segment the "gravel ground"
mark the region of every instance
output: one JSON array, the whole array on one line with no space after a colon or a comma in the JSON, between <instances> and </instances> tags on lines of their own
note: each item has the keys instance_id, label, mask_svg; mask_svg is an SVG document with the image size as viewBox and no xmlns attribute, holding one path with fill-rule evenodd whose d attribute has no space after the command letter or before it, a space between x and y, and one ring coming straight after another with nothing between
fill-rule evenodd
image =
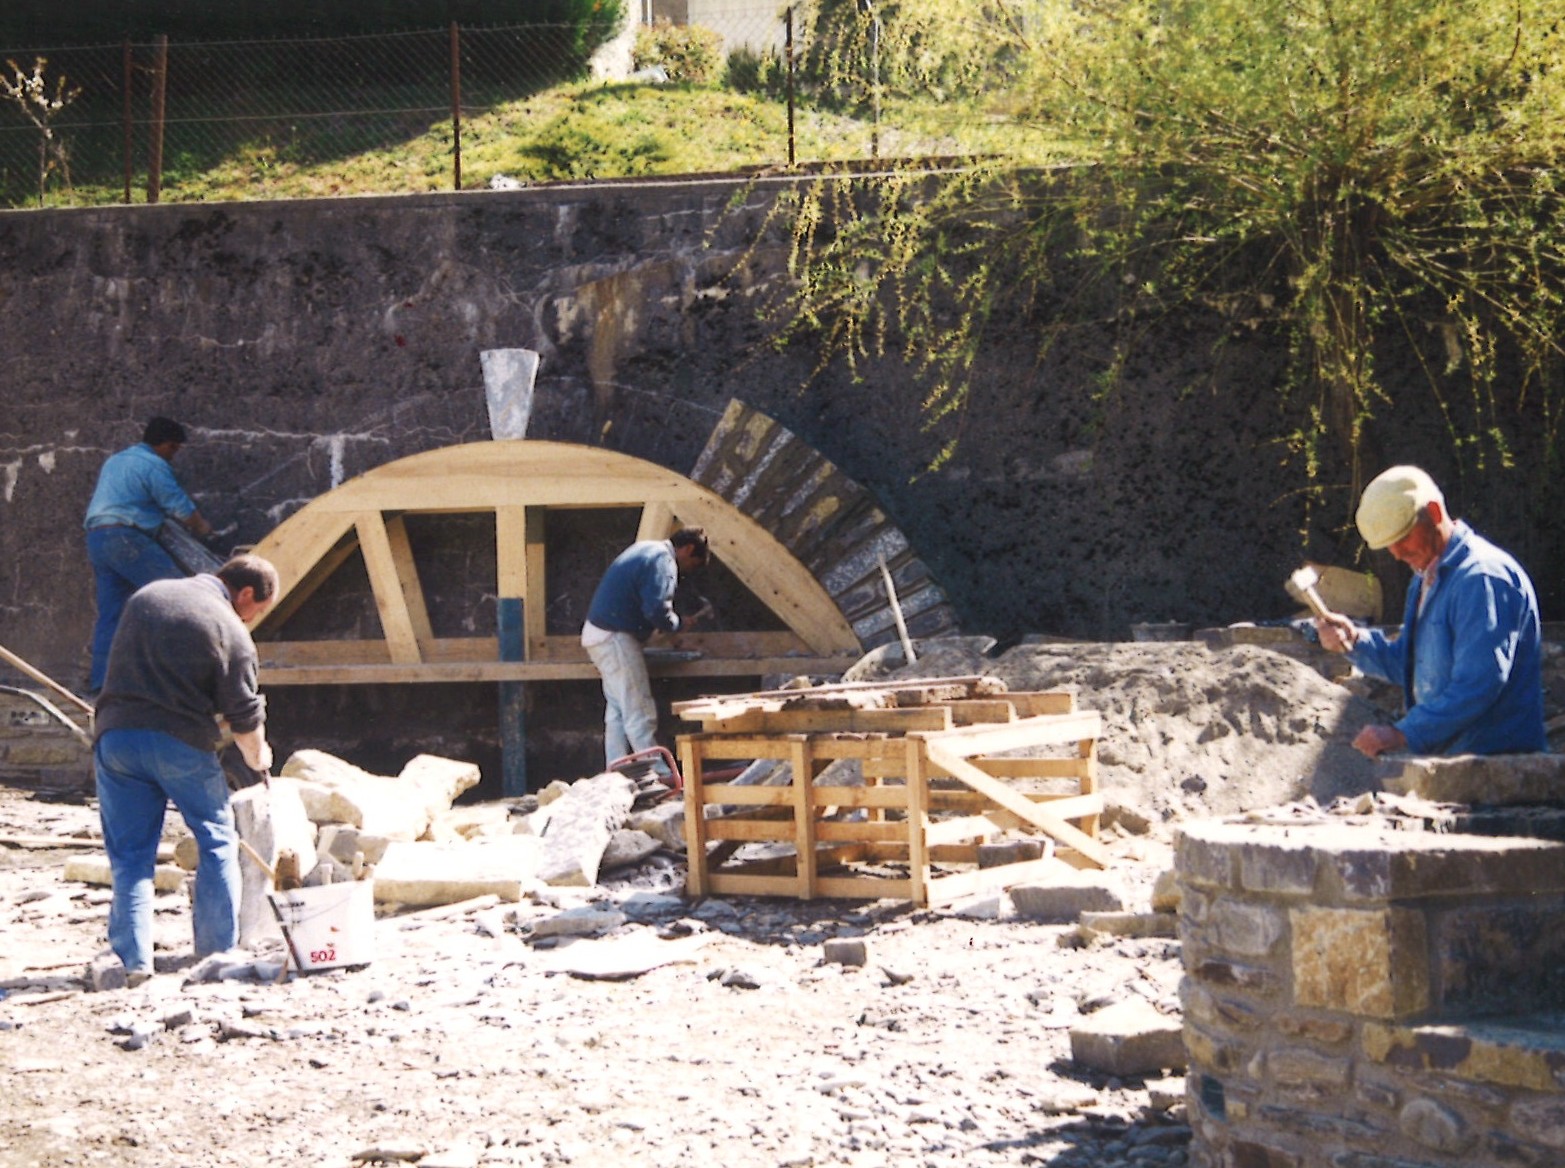
<instances>
[{"instance_id":1,"label":"gravel ground","mask_svg":"<svg viewBox=\"0 0 1565 1168\"><path fill-rule=\"evenodd\" d=\"M480 905L459 913L381 915L376 924L376 959L365 967L268 980L192 981L186 894L158 895L159 974L139 987L87 993L81 970L103 948L108 890L62 880L64 861L81 849L0 846L0 1042L8 1087L0 1096L0 1166L349 1165L377 1159L439 1165L685 1165L695 1157L727 1167L796 1165L1182 1166L1187 1156L1179 1083L1108 1079L1073 1066L1067 1029L1082 1013L1135 994L1177 1011L1178 944L1164 940L1120 940L1073 947L1071 928L914 910L899 902L681 901L655 892L679 878L668 861L586 895L617 902L630 919L608 936L544 948L522 930L570 905ZM97 828L92 806L0 787L0 835L91 835ZM574 976L563 968L614 944L675 955L668 964L619 980ZM1109 835L1125 883L1142 893L1167 853L1155 840ZM862 968L824 961L825 941L860 937L869 956Z\"/></svg>"}]
</instances>

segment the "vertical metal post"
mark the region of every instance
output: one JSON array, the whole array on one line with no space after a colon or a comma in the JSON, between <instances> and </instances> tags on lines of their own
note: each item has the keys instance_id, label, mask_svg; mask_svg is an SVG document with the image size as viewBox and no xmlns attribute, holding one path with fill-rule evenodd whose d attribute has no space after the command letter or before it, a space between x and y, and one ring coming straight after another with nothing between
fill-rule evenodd
<instances>
[{"instance_id":1,"label":"vertical metal post","mask_svg":"<svg viewBox=\"0 0 1565 1168\"><path fill-rule=\"evenodd\" d=\"M870 10L871 19L872 79L872 122L871 155L872 159L879 159L879 135L881 95L881 73L880 58L881 22L877 11L871 5ZM867 6L870 0L865 0Z\"/></svg>"},{"instance_id":2,"label":"vertical metal post","mask_svg":"<svg viewBox=\"0 0 1565 1168\"><path fill-rule=\"evenodd\" d=\"M790 5L785 12L785 45L788 153L788 165L794 167L796 160L795 113L795 68L794 43L794 8Z\"/></svg>"},{"instance_id":3,"label":"vertical metal post","mask_svg":"<svg viewBox=\"0 0 1565 1168\"><path fill-rule=\"evenodd\" d=\"M124 203L129 204L132 200L133 164L133 89L134 67L132 46L128 36L123 43L123 95L122 110L123 132L123 165Z\"/></svg>"},{"instance_id":4,"label":"vertical metal post","mask_svg":"<svg viewBox=\"0 0 1565 1168\"><path fill-rule=\"evenodd\" d=\"M147 199L148 204L159 203L163 155L166 102L166 89L168 54L168 39L166 34L161 34L155 39L153 81L153 94Z\"/></svg>"},{"instance_id":5,"label":"vertical metal post","mask_svg":"<svg viewBox=\"0 0 1565 1168\"><path fill-rule=\"evenodd\" d=\"M518 797L527 793L527 773L525 751L526 684L520 681L499 683L499 703L500 739L502 755L502 794L506 797ZM497 608L497 631L500 660L505 661L520 661L525 659L525 629L523 599L514 597L500 597Z\"/></svg>"},{"instance_id":6,"label":"vertical metal post","mask_svg":"<svg viewBox=\"0 0 1565 1168\"><path fill-rule=\"evenodd\" d=\"M453 190L462 190L461 159L461 86L460 63L460 35L458 23L453 20L450 25L450 57L451 99L453 134Z\"/></svg>"}]
</instances>

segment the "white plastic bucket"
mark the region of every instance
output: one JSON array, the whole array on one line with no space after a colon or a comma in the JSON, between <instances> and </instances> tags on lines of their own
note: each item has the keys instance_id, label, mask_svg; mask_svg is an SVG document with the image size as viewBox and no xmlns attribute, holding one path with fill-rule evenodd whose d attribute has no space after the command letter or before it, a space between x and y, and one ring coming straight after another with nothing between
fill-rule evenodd
<instances>
[{"instance_id":1,"label":"white plastic bucket","mask_svg":"<svg viewBox=\"0 0 1565 1168\"><path fill-rule=\"evenodd\" d=\"M271 893L270 898L297 966L303 972L370 963L374 956L374 919L373 880L360 880L335 883Z\"/></svg>"}]
</instances>

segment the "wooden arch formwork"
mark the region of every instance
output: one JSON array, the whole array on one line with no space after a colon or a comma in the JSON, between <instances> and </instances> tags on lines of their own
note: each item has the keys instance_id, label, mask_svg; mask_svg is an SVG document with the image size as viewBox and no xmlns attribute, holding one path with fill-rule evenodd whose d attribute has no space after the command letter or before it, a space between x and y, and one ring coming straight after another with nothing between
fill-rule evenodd
<instances>
[{"instance_id":1,"label":"wooden arch formwork","mask_svg":"<svg viewBox=\"0 0 1565 1168\"><path fill-rule=\"evenodd\" d=\"M597 677L576 635L547 632L545 516L551 509L640 509L638 539L663 538L679 525L704 526L713 556L778 619L781 630L692 632L679 635L683 659L656 662L654 673L686 677L753 676L781 673L840 673L860 657L860 640L829 593L787 547L721 496L674 471L627 455L593 447L525 439L481 442L423 452L374 469L313 500L278 526L253 549L278 567L281 586L275 602L254 624L264 685L310 685L497 682L514 696L515 717L503 716L506 793L525 791L520 735L520 684ZM436 636L407 529L411 517L492 514L495 540L496 628L492 636ZM361 556L380 623L381 637L288 640L289 620L355 554Z\"/></svg>"}]
</instances>

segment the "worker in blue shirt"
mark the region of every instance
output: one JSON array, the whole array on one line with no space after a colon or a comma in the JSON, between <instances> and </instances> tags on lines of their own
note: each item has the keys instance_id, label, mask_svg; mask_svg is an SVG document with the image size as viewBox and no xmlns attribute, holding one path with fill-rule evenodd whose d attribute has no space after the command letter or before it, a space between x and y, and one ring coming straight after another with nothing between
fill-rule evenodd
<instances>
[{"instance_id":1,"label":"worker in blue shirt","mask_svg":"<svg viewBox=\"0 0 1565 1168\"><path fill-rule=\"evenodd\" d=\"M676 632L682 624L673 604L678 578L705 565L709 556L708 537L700 526L677 529L669 539L638 541L621 553L607 569L593 596L582 632L582 644L601 676L606 705L605 724L605 758L607 763L656 746L657 712L642 646L655 631Z\"/></svg>"},{"instance_id":2,"label":"worker in blue shirt","mask_svg":"<svg viewBox=\"0 0 1565 1168\"><path fill-rule=\"evenodd\" d=\"M152 417L146 425L141 442L111 455L102 466L84 521L88 556L94 571L97 613L92 642L88 692L93 697L102 689L110 647L127 599L139 588L157 579L182 578L185 574L155 538L166 517L177 520L198 537L209 535L212 529L177 480L169 464L187 439L185 428L166 417Z\"/></svg>"},{"instance_id":3,"label":"worker in blue shirt","mask_svg":"<svg viewBox=\"0 0 1565 1168\"><path fill-rule=\"evenodd\" d=\"M1427 473L1413 466L1394 466L1366 486L1355 519L1368 547L1386 550L1413 570L1400 634L1394 639L1379 630L1358 628L1348 617L1333 612L1315 622L1325 649L1345 653L1363 672L1403 686L1407 711L1395 724L1366 726L1352 744L1369 758L1394 750L1426 755L1528 753L1548 750L1543 710L1540 613L1532 581L1513 557L1449 515L1442 493Z\"/></svg>"}]
</instances>

